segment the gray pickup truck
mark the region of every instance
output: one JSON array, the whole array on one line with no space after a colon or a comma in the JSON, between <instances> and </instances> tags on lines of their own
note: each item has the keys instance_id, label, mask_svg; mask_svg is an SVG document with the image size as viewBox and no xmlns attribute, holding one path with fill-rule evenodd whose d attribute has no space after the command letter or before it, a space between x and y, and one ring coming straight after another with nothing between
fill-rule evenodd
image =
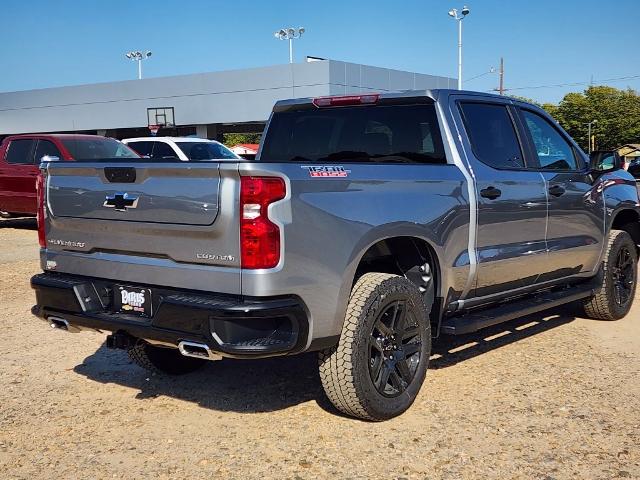
<instances>
[{"instance_id":1,"label":"gray pickup truck","mask_svg":"<svg viewBox=\"0 0 640 480\"><path fill-rule=\"evenodd\" d=\"M172 374L185 373L220 357L258 358L318 351L321 382L329 399L341 412L364 419L382 420L398 415L410 407L423 383L429 361L432 339L444 334L458 335L573 301L591 317L615 321L629 313L635 292L640 224L640 205L635 183L616 156L600 151L590 159L544 110L507 97L450 90L435 90L289 100L276 103L256 162L117 161L43 163L39 189L39 231L43 273L31 278L38 302L32 312L55 328L75 332L85 329L108 331L107 347L127 349L132 359L143 367Z\"/></svg>"}]
</instances>

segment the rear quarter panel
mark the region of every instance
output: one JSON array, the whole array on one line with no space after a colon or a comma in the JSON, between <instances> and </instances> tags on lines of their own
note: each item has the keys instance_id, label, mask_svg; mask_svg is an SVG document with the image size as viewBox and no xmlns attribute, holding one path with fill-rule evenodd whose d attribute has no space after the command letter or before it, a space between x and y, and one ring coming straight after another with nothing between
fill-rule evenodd
<instances>
[{"instance_id":1,"label":"rear quarter panel","mask_svg":"<svg viewBox=\"0 0 640 480\"><path fill-rule=\"evenodd\" d=\"M312 338L332 336L340 333L349 296L358 263L368 248L381 239L397 236L414 236L425 240L431 245L439 260L441 296L454 301L464 287L469 273L468 236L469 202L465 180L459 169L452 165L343 164L349 175L343 178L311 178L304 165L284 163L240 163L240 175L282 175L287 182L287 198L270 206L269 217L281 226L283 233L281 263L273 270L242 271L242 294L259 296L295 294L303 299L310 312Z\"/></svg>"}]
</instances>

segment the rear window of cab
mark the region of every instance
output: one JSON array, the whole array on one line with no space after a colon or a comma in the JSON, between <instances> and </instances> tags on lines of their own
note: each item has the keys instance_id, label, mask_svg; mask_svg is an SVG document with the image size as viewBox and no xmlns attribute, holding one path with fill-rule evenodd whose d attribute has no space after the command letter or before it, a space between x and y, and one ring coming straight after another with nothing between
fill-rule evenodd
<instances>
[{"instance_id":1,"label":"rear window of cab","mask_svg":"<svg viewBox=\"0 0 640 480\"><path fill-rule=\"evenodd\" d=\"M264 162L323 162L418 163L446 163L445 153L434 105L429 104L403 105L375 105L306 109L275 112L271 119L260 159Z\"/></svg>"}]
</instances>

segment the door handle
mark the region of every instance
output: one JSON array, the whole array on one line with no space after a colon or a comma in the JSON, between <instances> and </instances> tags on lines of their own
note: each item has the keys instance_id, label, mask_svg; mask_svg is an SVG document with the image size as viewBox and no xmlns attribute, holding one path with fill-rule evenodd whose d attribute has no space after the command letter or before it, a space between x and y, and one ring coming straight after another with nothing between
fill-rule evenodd
<instances>
[{"instance_id":1,"label":"door handle","mask_svg":"<svg viewBox=\"0 0 640 480\"><path fill-rule=\"evenodd\" d=\"M559 197L565 193L565 188L559 185L555 185L549 188L549 194L555 197Z\"/></svg>"},{"instance_id":2,"label":"door handle","mask_svg":"<svg viewBox=\"0 0 640 480\"><path fill-rule=\"evenodd\" d=\"M501 190L498 189L492 186L490 186L486 188L481 190L480 193L482 197L492 200L496 199L500 197L502 193Z\"/></svg>"}]
</instances>

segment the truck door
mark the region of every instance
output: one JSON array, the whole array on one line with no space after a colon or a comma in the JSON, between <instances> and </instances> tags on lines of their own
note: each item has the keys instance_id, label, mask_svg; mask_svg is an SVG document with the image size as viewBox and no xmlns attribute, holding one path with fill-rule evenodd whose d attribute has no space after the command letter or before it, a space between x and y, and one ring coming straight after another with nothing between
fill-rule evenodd
<instances>
[{"instance_id":1,"label":"truck door","mask_svg":"<svg viewBox=\"0 0 640 480\"><path fill-rule=\"evenodd\" d=\"M4 163L0 164L0 210L15 213L34 214L36 210L36 196L35 187L38 168L34 163L34 150L36 139L15 139L10 141L5 154Z\"/></svg>"},{"instance_id":2,"label":"truck door","mask_svg":"<svg viewBox=\"0 0 640 480\"><path fill-rule=\"evenodd\" d=\"M476 249L478 259L474 297L485 297L533 285L538 282L546 259L545 237L547 214L545 182L540 173L528 168L517 126L517 114L507 101L494 100L484 101L474 97L460 97L453 115L460 119L467 136L461 135L466 156L476 182L477 213Z\"/></svg>"},{"instance_id":3,"label":"truck door","mask_svg":"<svg viewBox=\"0 0 640 480\"><path fill-rule=\"evenodd\" d=\"M553 123L540 113L524 108L519 108L525 132L539 170L545 179L548 195L549 209L547 233L548 262L543 280L553 280L592 271L597 267L605 234L604 209L603 196L593 189L593 181L587 170L577 149Z\"/></svg>"}]
</instances>

